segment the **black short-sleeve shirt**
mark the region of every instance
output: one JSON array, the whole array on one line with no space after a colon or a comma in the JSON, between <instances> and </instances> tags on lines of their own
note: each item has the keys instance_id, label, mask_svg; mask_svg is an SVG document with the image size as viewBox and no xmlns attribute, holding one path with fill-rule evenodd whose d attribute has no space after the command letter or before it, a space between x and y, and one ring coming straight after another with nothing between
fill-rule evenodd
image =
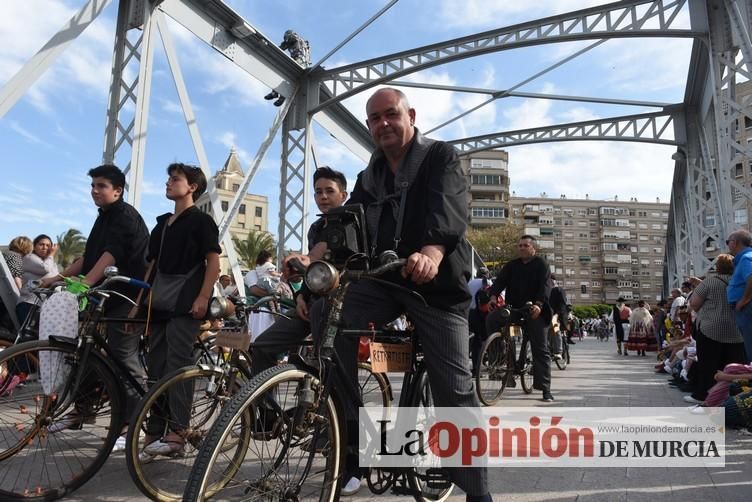
<instances>
[{"instance_id":1,"label":"black short-sleeve shirt","mask_svg":"<svg viewBox=\"0 0 752 502\"><path fill-rule=\"evenodd\" d=\"M109 252L114 258L120 274L133 278L142 279L146 271L146 262L145 258L149 235L148 230L143 219L136 209L119 198L117 201L105 208L100 208L98 216L93 226L86 243L81 273L86 274L90 271L105 252ZM125 284L117 284L113 288L134 299L138 293L139 289ZM109 299L108 304L118 304L125 301L116 298Z\"/></svg>"},{"instance_id":2,"label":"black short-sleeve shirt","mask_svg":"<svg viewBox=\"0 0 752 502\"><path fill-rule=\"evenodd\" d=\"M222 251L218 241L218 228L213 219L207 214L202 212L194 205L185 210L170 225L166 224L172 213L163 214L157 218L157 224L151 234L149 245L148 260L152 261L159 257L158 270L167 274L184 274L189 272L197 266L198 268L186 284L182 291L176 309L177 313L188 312L202 286L205 269L206 255L211 252L221 254ZM157 271L153 271L151 281Z\"/></svg>"}]
</instances>

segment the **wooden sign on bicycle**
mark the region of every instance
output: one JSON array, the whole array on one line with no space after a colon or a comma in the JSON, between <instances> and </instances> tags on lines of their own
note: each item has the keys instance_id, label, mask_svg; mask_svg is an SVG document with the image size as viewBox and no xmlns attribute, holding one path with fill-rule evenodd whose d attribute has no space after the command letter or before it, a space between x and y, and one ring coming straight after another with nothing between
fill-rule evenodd
<instances>
[{"instance_id":1,"label":"wooden sign on bicycle","mask_svg":"<svg viewBox=\"0 0 752 502\"><path fill-rule=\"evenodd\" d=\"M223 328L217 332L215 341L218 346L240 350L248 350L251 340L250 332L246 329L229 329Z\"/></svg>"},{"instance_id":2,"label":"wooden sign on bicycle","mask_svg":"<svg viewBox=\"0 0 752 502\"><path fill-rule=\"evenodd\" d=\"M399 372L405 372L410 370L412 361L412 344L408 343L400 344L376 342L372 340L369 344L370 354L370 360L372 372L376 373Z\"/></svg>"}]
</instances>

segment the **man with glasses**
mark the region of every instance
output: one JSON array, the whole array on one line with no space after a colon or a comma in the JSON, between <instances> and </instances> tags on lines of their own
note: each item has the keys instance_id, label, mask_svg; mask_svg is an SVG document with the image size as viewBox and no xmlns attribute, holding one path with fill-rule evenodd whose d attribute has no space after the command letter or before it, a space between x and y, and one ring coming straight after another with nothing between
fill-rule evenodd
<instances>
[{"instance_id":1,"label":"man with glasses","mask_svg":"<svg viewBox=\"0 0 752 502\"><path fill-rule=\"evenodd\" d=\"M727 288L727 300L736 311L736 324L743 338L747 359L752 362L752 234L746 230L738 230L731 233L726 242L730 252L734 257L734 269Z\"/></svg>"}]
</instances>

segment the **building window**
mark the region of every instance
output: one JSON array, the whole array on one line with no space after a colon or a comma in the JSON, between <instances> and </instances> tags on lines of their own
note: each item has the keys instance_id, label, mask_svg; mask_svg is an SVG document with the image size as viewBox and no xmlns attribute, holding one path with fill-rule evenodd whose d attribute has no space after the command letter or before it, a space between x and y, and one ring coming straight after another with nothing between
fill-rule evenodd
<instances>
[{"instance_id":1,"label":"building window","mask_svg":"<svg viewBox=\"0 0 752 502\"><path fill-rule=\"evenodd\" d=\"M238 192L240 188L240 185L238 184L233 184L232 187L233 192Z\"/></svg>"},{"instance_id":2,"label":"building window","mask_svg":"<svg viewBox=\"0 0 752 502\"><path fill-rule=\"evenodd\" d=\"M239 214L245 214L246 212L246 206L245 204L241 204L239 208Z\"/></svg>"},{"instance_id":3,"label":"building window","mask_svg":"<svg viewBox=\"0 0 752 502\"><path fill-rule=\"evenodd\" d=\"M748 213L746 208L738 209L734 210L734 220L735 224L742 225L746 225L748 222Z\"/></svg>"},{"instance_id":4,"label":"building window","mask_svg":"<svg viewBox=\"0 0 752 502\"><path fill-rule=\"evenodd\" d=\"M471 161L471 168L479 168L502 169L507 169L507 164L505 160L499 159L494 159L472 158Z\"/></svg>"},{"instance_id":5,"label":"building window","mask_svg":"<svg viewBox=\"0 0 752 502\"><path fill-rule=\"evenodd\" d=\"M262 230L261 229L261 226L259 225L254 225L254 229L258 231Z\"/></svg>"},{"instance_id":6,"label":"building window","mask_svg":"<svg viewBox=\"0 0 752 502\"><path fill-rule=\"evenodd\" d=\"M489 185L498 186L502 184L502 176L498 175L471 175L471 183L474 185Z\"/></svg>"},{"instance_id":7,"label":"building window","mask_svg":"<svg viewBox=\"0 0 752 502\"><path fill-rule=\"evenodd\" d=\"M221 208L223 212L227 212L228 210L229 205L228 201L221 201Z\"/></svg>"},{"instance_id":8,"label":"building window","mask_svg":"<svg viewBox=\"0 0 752 502\"><path fill-rule=\"evenodd\" d=\"M472 217L491 218L504 218L504 212L503 208L479 207L472 207Z\"/></svg>"},{"instance_id":9,"label":"building window","mask_svg":"<svg viewBox=\"0 0 752 502\"><path fill-rule=\"evenodd\" d=\"M262 217L262 207L255 207L255 217Z\"/></svg>"}]
</instances>

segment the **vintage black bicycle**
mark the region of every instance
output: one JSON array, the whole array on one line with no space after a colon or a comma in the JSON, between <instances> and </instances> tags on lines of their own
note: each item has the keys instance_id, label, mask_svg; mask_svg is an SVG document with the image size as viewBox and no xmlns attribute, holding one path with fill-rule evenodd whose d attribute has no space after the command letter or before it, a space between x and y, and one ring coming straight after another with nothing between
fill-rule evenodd
<instances>
[{"instance_id":1,"label":"vintage black bicycle","mask_svg":"<svg viewBox=\"0 0 752 502\"><path fill-rule=\"evenodd\" d=\"M482 403L489 406L498 402L507 386L514 386L518 376L524 393L529 394L533 392L533 362L529 339L525 335L523 326L526 318L529 314L532 303L517 309L507 306L501 307L501 313L503 324L501 331L492 333L485 341L479 357L475 375L476 391ZM518 344L520 348L517 354Z\"/></svg>"},{"instance_id":2,"label":"vintage black bicycle","mask_svg":"<svg viewBox=\"0 0 752 502\"><path fill-rule=\"evenodd\" d=\"M361 394L346 376L342 364L333 348L337 336L373 336L373 330L346 330L341 325L343 302L348 286L352 281L365 280L402 267L405 260L396 260L370 271L344 268L341 273L332 265L323 261L312 264L306 273L306 282L312 291L322 294L331 293L329 313L314 365L304 361L273 367L255 376L223 409L200 449L184 495L186 501L204 500L212 492L222 499L298 501L313 500L332 502L338 500L342 482L347 435L345 415L345 403L362 406ZM448 497L453 487L444 472L438 469L394 468L369 470L368 485L374 493L382 493L391 488L398 493L409 495L420 501L441 501ZM401 407L430 407L432 399L417 337L378 330L378 339L411 344L413 348L410 369L405 375L399 401ZM243 458L225 454L225 449L234 447L236 431L249 422L253 424L252 440L247 444ZM344 387L334 388L335 376Z\"/></svg>"}]
</instances>

